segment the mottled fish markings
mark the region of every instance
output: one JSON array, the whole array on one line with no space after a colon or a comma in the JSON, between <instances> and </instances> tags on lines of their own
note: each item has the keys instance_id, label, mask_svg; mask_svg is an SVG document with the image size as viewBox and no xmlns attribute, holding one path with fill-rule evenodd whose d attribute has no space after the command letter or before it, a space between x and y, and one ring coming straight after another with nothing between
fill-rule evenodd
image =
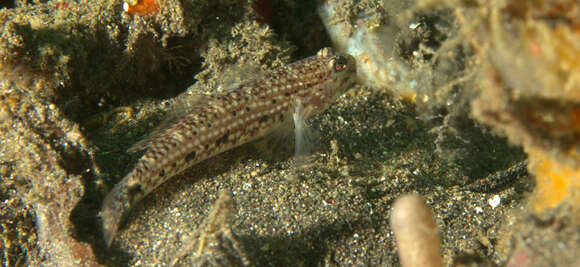
<instances>
[{"instance_id":1,"label":"mottled fish markings","mask_svg":"<svg viewBox=\"0 0 580 267\"><path fill-rule=\"evenodd\" d=\"M316 55L264 73L257 78L241 85L234 90L212 98L205 104L181 119L147 142L147 150L134 169L119 182L105 198L100 216L103 222L105 244L110 245L117 232L121 219L126 211L130 210L137 202L171 177L200 162L213 156L264 136L289 119L293 118L292 114L299 111L301 115L293 117L306 118L310 115L325 110L335 98L352 85L356 75L355 58L346 54L333 55L331 48L323 48Z\"/></svg>"}]
</instances>

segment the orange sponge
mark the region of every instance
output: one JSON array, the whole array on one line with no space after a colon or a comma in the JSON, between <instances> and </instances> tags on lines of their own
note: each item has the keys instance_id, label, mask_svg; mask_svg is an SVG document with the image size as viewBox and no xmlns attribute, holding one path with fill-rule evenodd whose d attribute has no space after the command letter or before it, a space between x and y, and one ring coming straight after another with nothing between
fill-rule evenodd
<instances>
[{"instance_id":1,"label":"orange sponge","mask_svg":"<svg viewBox=\"0 0 580 267\"><path fill-rule=\"evenodd\" d=\"M132 15L136 14L137 15L141 16L146 15L153 14L158 11L159 6L156 1L158 0L127 0L123 2L123 7L124 11Z\"/></svg>"},{"instance_id":2,"label":"orange sponge","mask_svg":"<svg viewBox=\"0 0 580 267\"><path fill-rule=\"evenodd\" d=\"M541 151L533 148L529 152L531 172L536 174L537 183L533 203L533 207L537 212L541 212L548 208L553 208L567 198L578 197L578 194L572 194L580 189L580 167L575 169L556 161Z\"/></svg>"}]
</instances>

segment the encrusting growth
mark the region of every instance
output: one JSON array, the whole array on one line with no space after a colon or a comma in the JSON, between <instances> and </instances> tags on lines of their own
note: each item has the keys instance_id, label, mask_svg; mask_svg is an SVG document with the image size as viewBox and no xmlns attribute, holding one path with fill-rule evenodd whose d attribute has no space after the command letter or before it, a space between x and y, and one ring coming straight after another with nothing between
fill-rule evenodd
<instances>
[{"instance_id":1,"label":"encrusting growth","mask_svg":"<svg viewBox=\"0 0 580 267\"><path fill-rule=\"evenodd\" d=\"M169 266L179 266L178 262L187 255L191 253L192 263L193 266L249 266L250 263L231 228L232 222L236 214L236 210L234 202L232 198L232 193L225 188L220 194L219 198L213 206L209 214L194 232L183 241L182 247Z\"/></svg>"},{"instance_id":2,"label":"encrusting growth","mask_svg":"<svg viewBox=\"0 0 580 267\"><path fill-rule=\"evenodd\" d=\"M270 71L266 71L257 77L224 94L213 97L194 111L187 114L179 121L144 142L140 142L137 149L147 149L135 168L120 181L105 198L100 215L103 223L104 241L110 245L118 230L119 224L125 212L131 209L140 200L168 179L199 162L236 147L264 136L271 132L286 121L293 118L302 120L315 113L325 110L334 99L353 84L356 76L356 65L353 57L346 54L334 55L330 48L323 48L316 55ZM294 111L301 113L293 116Z\"/></svg>"}]
</instances>

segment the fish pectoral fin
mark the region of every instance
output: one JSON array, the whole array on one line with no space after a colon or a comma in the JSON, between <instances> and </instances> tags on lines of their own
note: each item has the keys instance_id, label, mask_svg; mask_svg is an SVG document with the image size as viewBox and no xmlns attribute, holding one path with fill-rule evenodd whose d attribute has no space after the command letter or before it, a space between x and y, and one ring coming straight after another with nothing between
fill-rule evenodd
<instances>
[{"instance_id":1,"label":"fish pectoral fin","mask_svg":"<svg viewBox=\"0 0 580 267\"><path fill-rule=\"evenodd\" d=\"M319 139L319 133L306 125L306 119L313 111L309 108L305 108L298 98L295 105L294 112L292 115L294 123L294 154L296 163L298 168L304 166L306 162L305 160L306 156L310 155L315 149Z\"/></svg>"}]
</instances>

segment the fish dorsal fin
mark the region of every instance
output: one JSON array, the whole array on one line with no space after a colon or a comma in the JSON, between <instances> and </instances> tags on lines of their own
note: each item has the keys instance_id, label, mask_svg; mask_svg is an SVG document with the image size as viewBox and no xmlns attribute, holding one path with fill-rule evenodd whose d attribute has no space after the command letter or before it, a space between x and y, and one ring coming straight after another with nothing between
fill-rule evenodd
<instances>
[{"instance_id":1,"label":"fish dorsal fin","mask_svg":"<svg viewBox=\"0 0 580 267\"><path fill-rule=\"evenodd\" d=\"M148 136L137 142L127 149L127 152L134 153L148 149L152 142L162 136L168 128L182 119L188 114L197 112L215 96L204 94L197 94L189 92L186 92L170 100L170 106L164 117L165 117L151 132Z\"/></svg>"},{"instance_id":2,"label":"fish dorsal fin","mask_svg":"<svg viewBox=\"0 0 580 267\"><path fill-rule=\"evenodd\" d=\"M252 81L260 77L263 72L259 67L253 63L249 63L241 66L231 66L225 71L221 74L217 75L219 83L216 87L216 91L220 93L228 93L237 89L242 85Z\"/></svg>"},{"instance_id":3,"label":"fish dorsal fin","mask_svg":"<svg viewBox=\"0 0 580 267\"><path fill-rule=\"evenodd\" d=\"M132 145L127 151L131 153L135 153L142 150L146 150L152 142L161 136L170 127L188 114L198 112L198 110L209 102L213 98L220 94L229 93L240 88L240 86L259 77L261 71L259 67L251 62L240 66L232 66L227 70L217 75L220 84L210 84L211 92L206 94L198 92L204 91L198 83L191 86L185 92L170 100L170 106L163 119L155 129L145 138Z\"/></svg>"}]
</instances>

